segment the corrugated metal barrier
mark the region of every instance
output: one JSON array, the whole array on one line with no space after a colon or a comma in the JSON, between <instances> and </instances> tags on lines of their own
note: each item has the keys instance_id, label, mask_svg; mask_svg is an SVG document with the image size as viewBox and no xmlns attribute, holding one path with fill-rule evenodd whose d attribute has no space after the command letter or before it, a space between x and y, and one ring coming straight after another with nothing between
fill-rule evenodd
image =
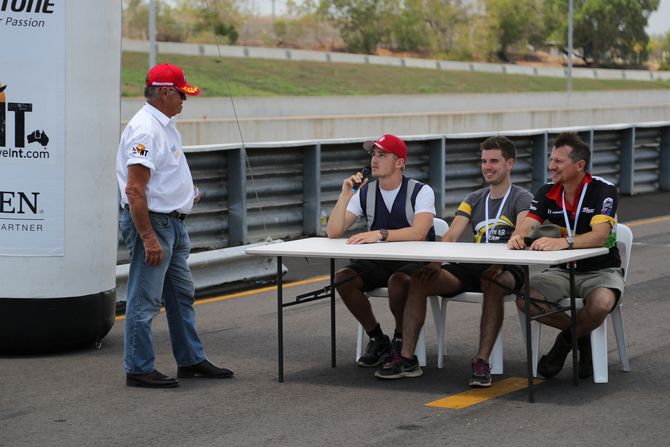
<instances>
[{"instance_id":1,"label":"corrugated metal barrier","mask_svg":"<svg viewBox=\"0 0 670 447\"><path fill-rule=\"evenodd\" d=\"M320 220L322 209L329 215L337 199L344 178L359 170L367 164L367 155L362 149L362 139L331 140L260 143L245 146L230 144L185 147L195 182L204 194L204 198L187 219L193 252L201 252L279 238L289 239L321 233ZM499 133L510 137L517 147L518 157L513 173L513 182L534 191L548 179L547 162L553 139L563 130L578 131L592 149L592 173L615 183L622 194L628 195L670 190L670 122L658 122L564 129L540 129ZM449 216L466 194L484 185L481 177L479 144L492 133L405 136L409 155L405 175L430 184L436 192L436 208L438 216ZM128 254L124 244L120 241L118 253L118 263L127 262Z\"/></svg>"}]
</instances>

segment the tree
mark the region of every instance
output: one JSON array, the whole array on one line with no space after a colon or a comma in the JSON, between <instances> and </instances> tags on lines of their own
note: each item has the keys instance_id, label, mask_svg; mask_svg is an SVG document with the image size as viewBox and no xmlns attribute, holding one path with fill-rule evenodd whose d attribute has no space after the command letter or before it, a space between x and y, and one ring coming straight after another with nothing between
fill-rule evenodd
<instances>
[{"instance_id":1,"label":"tree","mask_svg":"<svg viewBox=\"0 0 670 447\"><path fill-rule=\"evenodd\" d=\"M426 7L428 2L424 0L404 0L398 6L396 11L394 11L391 33L392 37L392 45L394 49L402 51L425 51L429 49L431 45L429 33L429 25L427 19L432 12Z\"/></svg>"},{"instance_id":2,"label":"tree","mask_svg":"<svg viewBox=\"0 0 670 447\"><path fill-rule=\"evenodd\" d=\"M156 39L159 41L165 41L180 42L186 40L188 33L187 27L173 16L174 11L172 7L165 1L156 0L155 4L156 20ZM124 0L124 36L137 39L148 39L149 4L147 0Z\"/></svg>"},{"instance_id":3,"label":"tree","mask_svg":"<svg viewBox=\"0 0 670 447\"><path fill-rule=\"evenodd\" d=\"M393 19L392 10L393 0L322 0L321 7L326 13L328 17L338 28L342 37L349 51L373 54L381 42L389 39L391 24Z\"/></svg>"},{"instance_id":4,"label":"tree","mask_svg":"<svg viewBox=\"0 0 670 447\"><path fill-rule=\"evenodd\" d=\"M583 49L584 55L598 65L603 64L628 64L641 62L647 60L649 38L645 30L650 14L658 8L660 0L574 0L574 47ZM556 39L565 44L567 40L568 18L568 8L566 0L545 0L546 10L551 10L557 15L553 35Z\"/></svg>"},{"instance_id":5,"label":"tree","mask_svg":"<svg viewBox=\"0 0 670 447\"><path fill-rule=\"evenodd\" d=\"M636 53L636 47L640 48L642 53L642 60L646 60L649 37L646 33L645 28L648 22L649 15L658 8L659 0L582 0L575 12L575 44L584 48L585 55L591 57L596 64L604 61L629 63L634 61L636 57L640 57L640 52Z\"/></svg>"},{"instance_id":6,"label":"tree","mask_svg":"<svg viewBox=\"0 0 670 447\"><path fill-rule=\"evenodd\" d=\"M474 19L464 5L462 0L425 0L425 19L429 28L428 37L436 49L445 54L451 52L456 49L462 50L464 42L459 42L459 36L463 31L463 26L468 27L474 23L469 19Z\"/></svg>"},{"instance_id":7,"label":"tree","mask_svg":"<svg viewBox=\"0 0 670 447\"><path fill-rule=\"evenodd\" d=\"M521 43L528 43L531 36L543 34L536 29L542 26L540 10L540 3L536 0L484 0L487 15L489 19L490 26L494 29L499 47L498 50L498 58L505 61L508 61L507 52L509 47L514 44Z\"/></svg>"},{"instance_id":8,"label":"tree","mask_svg":"<svg viewBox=\"0 0 670 447\"><path fill-rule=\"evenodd\" d=\"M659 69L662 70L670 70L670 30L665 35L661 36L657 36L658 55L659 64L660 62Z\"/></svg>"},{"instance_id":9,"label":"tree","mask_svg":"<svg viewBox=\"0 0 670 447\"><path fill-rule=\"evenodd\" d=\"M189 5L197 19L193 30L202 33L207 33L226 38L228 44L235 44L240 36L236 25L240 15L235 0L208 0L206 4L199 3L197 6ZM182 8L184 9L192 2L183 1Z\"/></svg>"}]
</instances>

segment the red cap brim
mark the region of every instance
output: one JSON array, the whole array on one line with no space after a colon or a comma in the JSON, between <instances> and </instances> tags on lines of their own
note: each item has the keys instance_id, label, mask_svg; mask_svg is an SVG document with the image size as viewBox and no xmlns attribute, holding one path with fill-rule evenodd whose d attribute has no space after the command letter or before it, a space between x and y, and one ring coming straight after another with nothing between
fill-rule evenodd
<instances>
[{"instance_id":1,"label":"red cap brim","mask_svg":"<svg viewBox=\"0 0 670 447\"><path fill-rule=\"evenodd\" d=\"M176 88L187 95L192 96L196 96L200 94L200 89L196 86L189 84L185 84L185 85L178 87L174 87Z\"/></svg>"}]
</instances>

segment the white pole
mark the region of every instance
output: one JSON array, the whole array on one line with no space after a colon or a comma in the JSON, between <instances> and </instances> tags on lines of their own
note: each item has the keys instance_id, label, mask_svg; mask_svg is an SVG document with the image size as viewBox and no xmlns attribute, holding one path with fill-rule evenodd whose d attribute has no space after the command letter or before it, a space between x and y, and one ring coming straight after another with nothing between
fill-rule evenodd
<instances>
[{"instance_id":1,"label":"white pole","mask_svg":"<svg viewBox=\"0 0 670 447\"><path fill-rule=\"evenodd\" d=\"M155 14L155 4L154 0L150 0L149 5L149 63L149 69L156 65L156 37Z\"/></svg>"},{"instance_id":2,"label":"white pole","mask_svg":"<svg viewBox=\"0 0 670 447\"><path fill-rule=\"evenodd\" d=\"M569 95L572 93L573 87L572 73L573 63L573 32L574 10L574 4L573 0L569 0L569 18L568 41L568 62L567 85L567 91Z\"/></svg>"}]
</instances>

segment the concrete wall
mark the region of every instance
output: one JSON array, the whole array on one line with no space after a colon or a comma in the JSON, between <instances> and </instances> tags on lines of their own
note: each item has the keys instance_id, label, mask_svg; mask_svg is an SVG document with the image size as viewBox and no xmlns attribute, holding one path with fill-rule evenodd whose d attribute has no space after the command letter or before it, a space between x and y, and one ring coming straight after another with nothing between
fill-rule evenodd
<instances>
[{"instance_id":1,"label":"concrete wall","mask_svg":"<svg viewBox=\"0 0 670 447\"><path fill-rule=\"evenodd\" d=\"M360 64L373 64L432 69L497 73L516 74L535 76L566 77L567 69L562 67L533 67L521 65L467 62L381 56L358 54L275 48L252 47L164 42L157 42L158 53L211 56L216 57L248 57L266 59L291 60ZM604 79L622 79L648 81L660 79L670 81L670 71L621 70L614 69L573 68L573 78ZM149 42L123 39L123 47L124 51L148 52Z\"/></svg>"},{"instance_id":2,"label":"concrete wall","mask_svg":"<svg viewBox=\"0 0 670 447\"><path fill-rule=\"evenodd\" d=\"M578 92L570 96L564 93L540 93L366 96L342 97L279 97L233 98L242 134L239 133L230 98L192 98L185 104L184 111L177 120L186 145L255 142L358 137L373 136L388 132L406 135L515 130L552 127L585 126L631 122L670 121L670 90L647 91ZM138 98L125 98L122 102L122 122L126 122L144 102Z\"/></svg>"}]
</instances>

